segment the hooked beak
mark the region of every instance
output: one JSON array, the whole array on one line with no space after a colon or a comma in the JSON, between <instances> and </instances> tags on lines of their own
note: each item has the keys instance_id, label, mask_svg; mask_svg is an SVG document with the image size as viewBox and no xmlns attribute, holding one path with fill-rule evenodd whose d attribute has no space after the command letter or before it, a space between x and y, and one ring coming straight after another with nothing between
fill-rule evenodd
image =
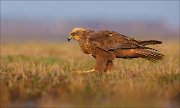
<instances>
[{"instance_id":1,"label":"hooked beak","mask_svg":"<svg viewBox=\"0 0 180 108\"><path fill-rule=\"evenodd\" d=\"M69 42L72 38L72 36L70 35L69 36L68 34L67 39Z\"/></svg>"}]
</instances>

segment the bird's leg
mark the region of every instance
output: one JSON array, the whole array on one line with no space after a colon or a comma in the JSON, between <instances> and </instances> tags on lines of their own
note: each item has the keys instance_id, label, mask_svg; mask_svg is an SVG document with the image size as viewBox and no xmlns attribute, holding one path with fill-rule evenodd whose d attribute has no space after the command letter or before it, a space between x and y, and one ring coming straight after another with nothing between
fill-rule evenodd
<instances>
[{"instance_id":1,"label":"bird's leg","mask_svg":"<svg viewBox=\"0 0 180 108\"><path fill-rule=\"evenodd\" d=\"M113 68L113 61L111 60L107 62L106 67L106 71L111 72Z\"/></svg>"},{"instance_id":2,"label":"bird's leg","mask_svg":"<svg viewBox=\"0 0 180 108\"><path fill-rule=\"evenodd\" d=\"M104 58L100 56L101 57L96 57L95 71L98 72L106 72L106 67L107 61L104 59L106 58Z\"/></svg>"},{"instance_id":3,"label":"bird's leg","mask_svg":"<svg viewBox=\"0 0 180 108\"><path fill-rule=\"evenodd\" d=\"M94 72L96 71L93 69L86 71L77 71L76 73L82 74Z\"/></svg>"}]
</instances>

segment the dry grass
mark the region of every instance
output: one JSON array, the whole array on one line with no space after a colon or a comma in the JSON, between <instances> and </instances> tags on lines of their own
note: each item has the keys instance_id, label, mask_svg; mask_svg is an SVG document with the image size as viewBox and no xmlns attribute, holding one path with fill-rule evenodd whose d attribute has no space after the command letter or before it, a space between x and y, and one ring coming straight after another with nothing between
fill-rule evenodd
<instances>
[{"instance_id":1,"label":"dry grass","mask_svg":"<svg viewBox=\"0 0 180 108\"><path fill-rule=\"evenodd\" d=\"M0 76L1 80L0 91L1 92L0 101L1 107L88 107L95 107L93 106L102 107L166 107L164 108L178 107L178 102L180 99L180 72L179 68L180 64L179 57L179 42L173 42L166 42L162 45L155 47L165 54L166 58L162 61L154 63L141 59L135 59L129 60L119 59L115 60L115 67L114 72L108 74L100 75L95 73L82 75L76 74L73 72L80 70L88 70L94 67L94 60L91 56L83 54L77 44L71 43L65 43L61 44L55 43L32 43L34 42L17 44L1 44L1 57Z\"/></svg>"}]
</instances>

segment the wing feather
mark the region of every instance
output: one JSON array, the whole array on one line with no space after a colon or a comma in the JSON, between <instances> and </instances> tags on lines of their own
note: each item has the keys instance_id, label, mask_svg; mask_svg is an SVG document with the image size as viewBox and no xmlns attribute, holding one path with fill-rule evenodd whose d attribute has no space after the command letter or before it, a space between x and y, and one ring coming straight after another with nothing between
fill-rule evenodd
<instances>
[{"instance_id":1,"label":"wing feather","mask_svg":"<svg viewBox=\"0 0 180 108\"><path fill-rule=\"evenodd\" d=\"M116 32L104 31L99 31L101 32L96 32L89 36L87 39L88 44L90 44L94 46L102 49L108 51L108 50L121 49L135 48L139 48L141 45L137 42L139 41L137 41L132 38L130 38L124 35L122 35Z\"/></svg>"}]
</instances>

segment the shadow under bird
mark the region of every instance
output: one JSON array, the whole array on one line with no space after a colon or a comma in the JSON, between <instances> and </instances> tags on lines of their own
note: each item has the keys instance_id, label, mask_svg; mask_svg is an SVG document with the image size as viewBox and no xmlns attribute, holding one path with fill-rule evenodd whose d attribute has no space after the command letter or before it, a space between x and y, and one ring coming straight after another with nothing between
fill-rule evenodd
<instances>
[{"instance_id":1,"label":"shadow under bird","mask_svg":"<svg viewBox=\"0 0 180 108\"><path fill-rule=\"evenodd\" d=\"M103 72L112 71L113 67L113 60L116 58L122 58L126 59L135 58L143 58L153 62L164 59L164 55L156 51L158 50L145 46L148 45L160 44L162 43L161 41L153 40L142 41L133 39L134 38L130 38L117 32L105 30L99 31L89 30L91 29L80 28L76 27L75 29L74 27L67 37L68 42L69 41L72 39L74 39L78 41L82 51L86 54L90 54L96 59L96 63L94 69L89 71Z\"/></svg>"}]
</instances>

